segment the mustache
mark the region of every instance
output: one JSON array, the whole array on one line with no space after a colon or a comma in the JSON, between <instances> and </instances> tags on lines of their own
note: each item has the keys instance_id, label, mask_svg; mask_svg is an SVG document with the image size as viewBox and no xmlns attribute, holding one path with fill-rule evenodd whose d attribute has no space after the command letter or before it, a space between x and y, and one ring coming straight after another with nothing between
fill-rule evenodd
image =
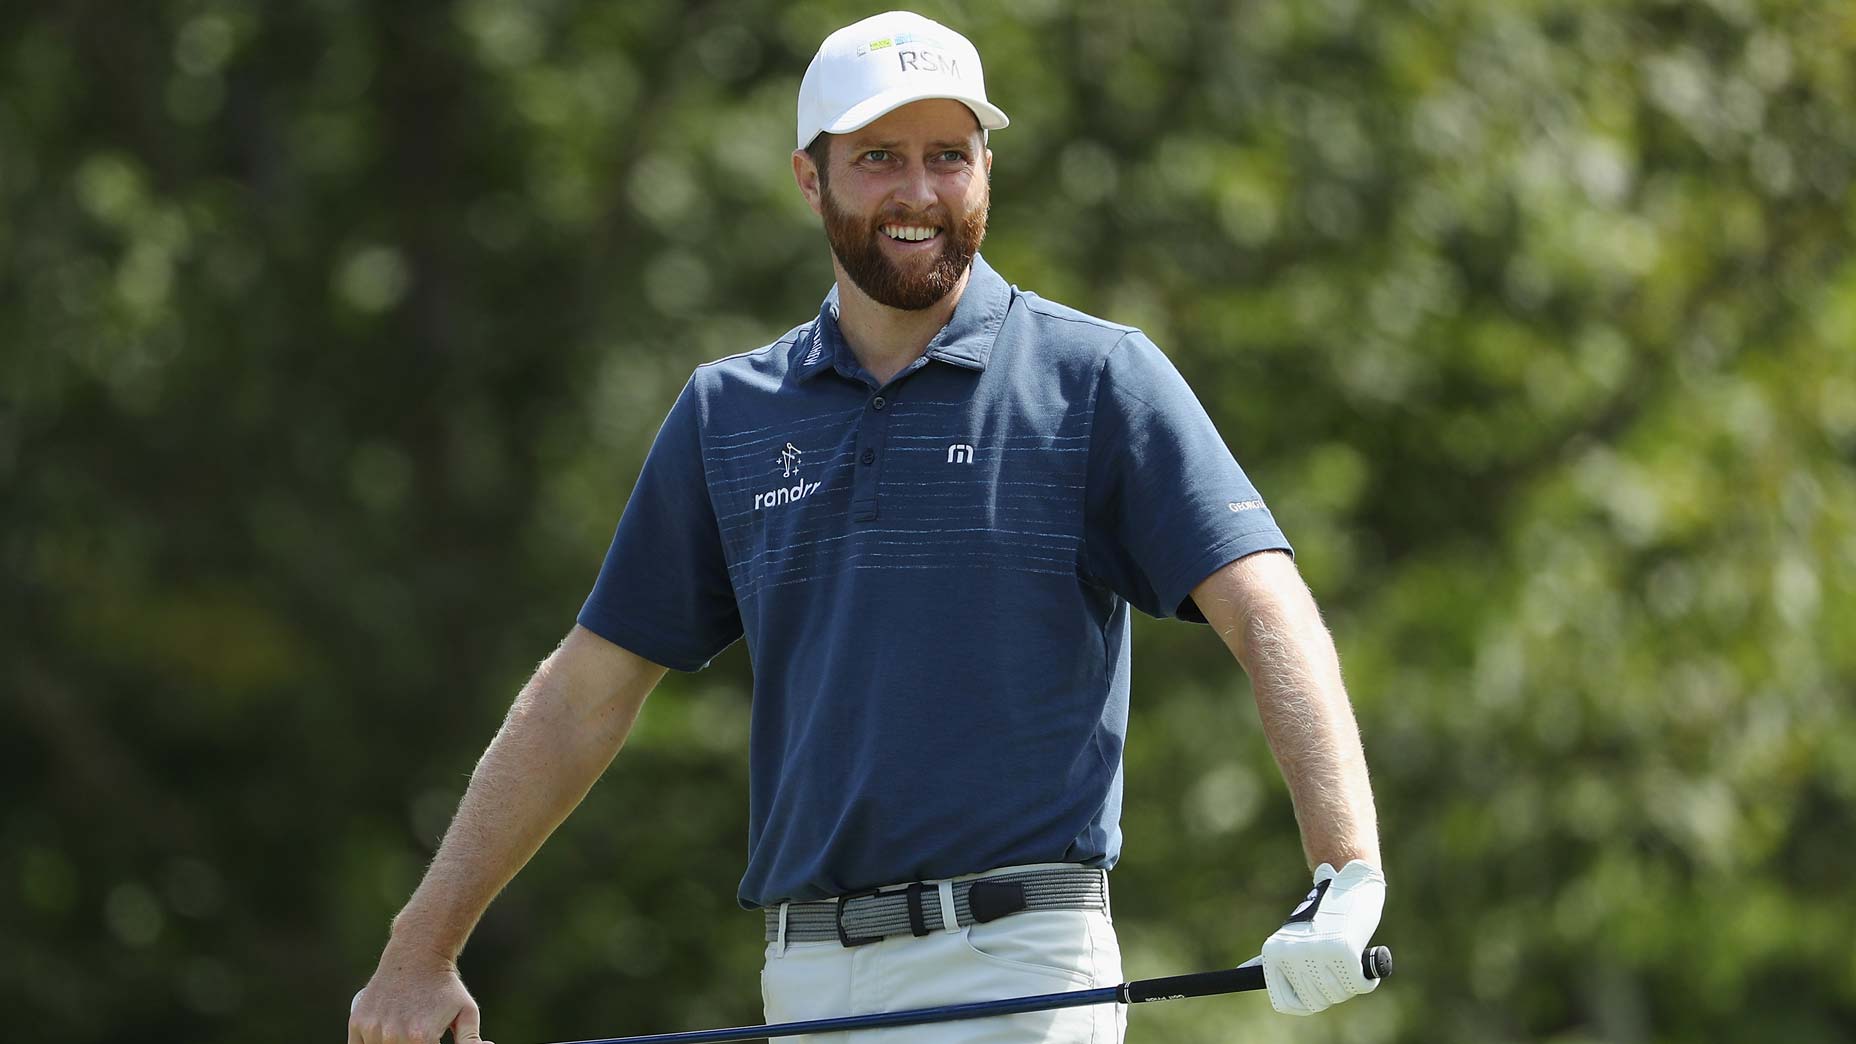
<instances>
[{"instance_id":1,"label":"mustache","mask_svg":"<svg viewBox=\"0 0 1856 1044\"><path fill-rule=\"evenodd\" d=\"M944 210L916 213L899 210L885 210L870 220L869 224L873 229L886 224L929 226L945 229L953 226L951 216Z\"/></svg>"}]
</instances>

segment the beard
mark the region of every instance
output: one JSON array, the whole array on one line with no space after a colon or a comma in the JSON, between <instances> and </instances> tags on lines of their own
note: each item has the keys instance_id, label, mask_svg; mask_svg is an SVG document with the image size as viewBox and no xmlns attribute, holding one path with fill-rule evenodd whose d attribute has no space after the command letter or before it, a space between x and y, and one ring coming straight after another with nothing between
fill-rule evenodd
<instances>
[{"instance_id":1,"label":"beard","mask_svg":"<svg viewBox=\"0 0 1856 1044\"><path fill-rule=\"evenodd\" d=\"M910 311L926 309L942 299L955 288L971 264L985 234L990 191L962 222L952 222L944 214L915 216L899 211L887 211L867 220L839 207L827 184L821 178L821 194L825 231L832 251L857 287L873 300L891 308ZM878 239L885 238L880 229L883 224L933 225L940 228L941 248L924 270L912 265L916 274L907 273L885 254Z\"/></svg>"}]
</instances>

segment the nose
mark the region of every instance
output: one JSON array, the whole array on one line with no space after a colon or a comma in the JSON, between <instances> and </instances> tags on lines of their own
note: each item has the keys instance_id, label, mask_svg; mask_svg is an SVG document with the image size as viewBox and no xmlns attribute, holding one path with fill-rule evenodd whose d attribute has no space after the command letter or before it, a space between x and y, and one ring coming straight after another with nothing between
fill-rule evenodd
<instances>
[{"instance_id":1,"label":"nose","mask_svg":"<svg viewBox=\"0 0 1856 1044\"><path fill-rule=\"evenodd\" d=\"M909 165L904 174L902 183L897 187L895 195L898 202L914 210L920 211L931 208L937 199L926 164L918 161Z\"/></svg>"}]
</instances>

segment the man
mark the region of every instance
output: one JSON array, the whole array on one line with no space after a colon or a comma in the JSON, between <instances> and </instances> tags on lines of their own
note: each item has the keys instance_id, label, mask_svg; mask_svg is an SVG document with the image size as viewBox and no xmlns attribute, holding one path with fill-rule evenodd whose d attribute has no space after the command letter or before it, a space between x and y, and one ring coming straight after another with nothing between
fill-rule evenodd
<instances>
[{"instance_id":1,"label":"man","mask_svg":"<svg viewBox=\"0 0 1856 1044\"><path fill-rule=\"evenodd\" d=\"M1359 963L1384 903L1371 789L1332 643L1273 519L1176 370L1138 330L1105 322L1011 287L978 256L989 204L987 135L1009 122L986 98L978 53L961 35L917 15L891 11L827 38L801 84L794 178L826 229L837 283L816 318L762 349L698 367L661 428L578 624L525 688L481 762L428 875L395 923L377 972L352 1009L350 1041L432 1040L448 1024L462 1041L477 1041L478 1013L453 963L480 913L603 772L666 669L696 670L744 635L754 663L749 859L738 900L764 913L766 1018L779 1022L1109 985L1123 980L1105 880L1118 855L1130 608L1211 623L1250 675L1264 727L1293 798L1317 889L1262 949L1269 994L1278 1010L1307 1014L1372 988ZM1125 1009L1109 1005L857 1035L882 1042L1121 1041Z\"/></svg>"}]
</instances>

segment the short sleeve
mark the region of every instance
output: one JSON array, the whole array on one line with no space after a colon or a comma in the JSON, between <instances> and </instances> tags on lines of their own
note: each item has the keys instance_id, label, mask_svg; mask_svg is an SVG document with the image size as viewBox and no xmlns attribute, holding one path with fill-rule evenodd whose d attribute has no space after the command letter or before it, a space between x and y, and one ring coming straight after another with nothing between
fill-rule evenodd
<instances>
[{"instance_id":1,"label":"short sleeve","mask_svg":"<svg viewBox=\"0 0 1856 1044\"><path fill-rule=\"evenodd\" d=\"M1089 461L1084 566L1089 575L1150 616L1205 620L1190 598L1190 591L1224 564L1263 550L1292 550L1256 489L1245 475L1196 396L1164 354L1143 333L1129 332L1107 355L1097 384Z\"/></svg>"},{"instance_id":2,"label":"short sleeve","mask_svg":"<svg viewBox=\"0 0 1856 1044\"><path fill-rule=\"evenodd\" d=\"M577 619L583 627L653 662L682 671L698 670L744 633L706 481L701 447L697 396L693 384L686 385L660 429L622 515L597 580Z\"/></svg>"}]
</instances>

